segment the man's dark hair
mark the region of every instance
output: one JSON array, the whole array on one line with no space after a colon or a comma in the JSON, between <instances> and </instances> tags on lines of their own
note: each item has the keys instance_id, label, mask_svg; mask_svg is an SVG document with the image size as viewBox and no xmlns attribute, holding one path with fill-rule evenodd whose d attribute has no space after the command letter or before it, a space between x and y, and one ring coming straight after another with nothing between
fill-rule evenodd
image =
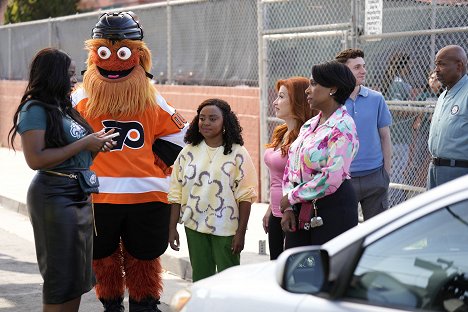
<instances>
[{"instance_id":1,"label":"man's dark hair","mask_svg":"<svg viewBox=\"0 0 468 312\"><path fill-rule=\"evenodd\" d=\"M359 57L364 58L364 54L363 50L359 49L353 49L349 48L351 49L347 49L340 52L335 56L335 60L340 63L344 64L350 59L354 59Z\"/></svg>"}]
</instances>

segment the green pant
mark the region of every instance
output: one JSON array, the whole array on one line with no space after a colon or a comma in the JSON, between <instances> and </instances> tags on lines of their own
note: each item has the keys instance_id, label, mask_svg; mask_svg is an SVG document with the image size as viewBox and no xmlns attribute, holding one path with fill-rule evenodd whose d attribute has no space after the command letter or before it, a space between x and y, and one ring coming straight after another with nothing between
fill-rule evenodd
<instances>
[{"instance_id":1,"label":"green pant","mask_svg":"<svg viewBox=\"0 0 468 312\"><path fill-rule=\"evenodd\" d=\"M208 234L198 232L185 227L185 231L187 239L190 260L192 268L192 280L194 282L213 275L216 273L233 266L240 264L240 254L232 254L231 247L233 236L219 236Z\"/></svg>"}]
</instances>

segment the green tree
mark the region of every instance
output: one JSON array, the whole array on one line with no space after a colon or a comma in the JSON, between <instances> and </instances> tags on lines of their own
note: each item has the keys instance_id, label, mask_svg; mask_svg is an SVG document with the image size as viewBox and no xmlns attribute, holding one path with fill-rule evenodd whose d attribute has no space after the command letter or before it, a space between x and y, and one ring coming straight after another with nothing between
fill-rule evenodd
<instances>
[{"instance_id":1,"label":"green tree","mask_svg":"<svg viewBox=\"0 0 468 312\"><path fill-rule=\"evenodd\" d=\"M80 0L8 0L8 4L4 16L5 24L23 22L48 18L75 14L77 11L77 5Z\"/></svg>"}]
</instances>

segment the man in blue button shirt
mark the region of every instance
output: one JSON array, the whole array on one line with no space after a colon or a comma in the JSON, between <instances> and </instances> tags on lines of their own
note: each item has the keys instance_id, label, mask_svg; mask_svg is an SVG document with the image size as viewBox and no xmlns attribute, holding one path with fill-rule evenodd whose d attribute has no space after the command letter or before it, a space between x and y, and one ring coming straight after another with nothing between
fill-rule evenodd
<instances>
[{"instance_id":1,"label":"man in blue button shirt","mask_svg":"<svg viewBox=\"0 0 468 312\"><path fill-rule=\"evenodd\" d=\"M432 119L428 140L429 150L432 156L432 162L429 167L428 179L427 183L429 189L437 186L461 176L468 174L468 91L467 58L466 52L459 45L450 45L443 48L437 53L435 62L437 78L447 89L439 96Z\"/></svg>"},{"instance_id":2,"label":"man in blue button shirt","mask_svg":"<svg viewBox=\"0 0 468 312\"><path fill-rule=\"evenodd\" d=\"M388 208L388 189L390 180L392 148L390 136L391 115L382 94L363 86L366 74L364 52L358 49L347 49L339 53L336 57L337 61L346 65L353 73L356 79L355 89L345 103L348 112L355 122L360 144L358 152L351 165L351 182L355 190L357 198L361 205L364 220L369 219Z\"/></svg>"}]
</instances>

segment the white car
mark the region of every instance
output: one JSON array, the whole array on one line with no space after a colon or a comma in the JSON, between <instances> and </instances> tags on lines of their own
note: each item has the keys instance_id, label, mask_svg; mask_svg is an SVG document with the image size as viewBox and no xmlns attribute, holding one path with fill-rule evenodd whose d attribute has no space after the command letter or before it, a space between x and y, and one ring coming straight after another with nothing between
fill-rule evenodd
<instances>
[{"instance_id":1,"label":"white car","mask_svg":"<svg viewBox=\"0 0 468 312\"><path fill-rule=\"evenodd\" d=\"M190 288L177 292L172 301L173 311L217 312L222 311L264 311L268 312L311 311L343 312L358 311L442 311L458 312L468 311L468 179L467 175L409 200L359 225L321 246L300 247L285 251L278 260L258 264L237 266L195 283Z\"/></svg>"}]
</instances>

